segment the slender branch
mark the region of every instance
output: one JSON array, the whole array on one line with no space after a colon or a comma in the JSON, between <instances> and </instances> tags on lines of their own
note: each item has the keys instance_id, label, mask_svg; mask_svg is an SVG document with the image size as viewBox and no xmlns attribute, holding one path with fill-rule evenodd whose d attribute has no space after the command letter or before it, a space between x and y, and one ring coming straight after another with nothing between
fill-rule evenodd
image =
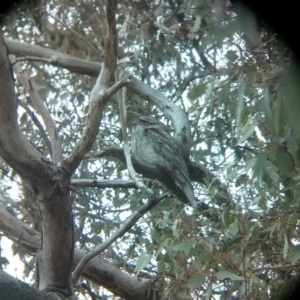
<instances>
[{"instance_id":1,"label":"slender branch","mask_svg":"<svg viewBox=\"0 0 300 300\"><path fill-rule=\"evenodd\" d=\"M26 104L19 100L18 99L18 104L24 109L31 118L32 120L38 128L40 132L41 136L43 139L49 152L51 155L52 157L52 152L50 140L49 140L45 131L42 125L39 121L37 117L35 116L34 112L32 112Z\"/></svg>"},{"instance_id":2,"label":"slender branch","mask_svg":"<svg viewBox=\"0 0 300 300\"><path fill-rule=\"evenodd\" d=\"M253 271L257 271L270 270L277 270L289 268L296 267L294 268L299 268L299 263L295 263L297 264L290 264L278 266L265 266L257 268L253 268Z\"/></svg>"},{"instance_id":3,"label":"slender branch","mask_svg":"<svg viewBox=\"0 0 300 300\"><path fill-rule=\"evenodd\" d=\"M73 280L74 284L76 284L80 275L90 260L101 253L105 250L115 241L120 237L124 235L140 218L155 206L163 199L167 196L163 195L156 199L152 199L150 200L131 215L117 231L103 243L92 250L84 256L77 266L73 274Z\"/></svg>"},{"instance_id":4,"label":"slender branch","mask_svg":"<svg viewBox=\"0 0 300 300\"><path fill-rule=\"evenodd\" d=\"M132 188L136 189L137 185L131 180L104 180L84 179L74 179L72 180L71 181L71 185L74 187L95 187L103 189L106 188Z\"/></svg>"},{"instance_id":5,"label":"slender branch","mask_svg":"<svg viewBox=\"0 0 300 300\"><path fill-rule=\"evenodd\" d=\"M47 108L44 104L35 88L34 87L32 82L27 72L23 71L20 66L18 62L13 65L13 69L17 76L20 81L29 95L34 107L41 116L46 126L50 139L51 143L51 147L52 159L55 164L62 160L63 156L63 150L60 141L59 135L54 122ZM14 58L12 58L12 62L14 62Z\"/></svg>"},{"instance_id":6,"label":"slender branch","mask_svg":"<svg viewBox=\"0 0 300 300\"><path fill-rule=\"evenodd\" d=\"M48 58L44 58L37 56L25 56L16 58L15 59L16 62L29 61L36 61L50 63L50 64L55 63L55 58L52 57Z\"/></svg>"}]
</instances>

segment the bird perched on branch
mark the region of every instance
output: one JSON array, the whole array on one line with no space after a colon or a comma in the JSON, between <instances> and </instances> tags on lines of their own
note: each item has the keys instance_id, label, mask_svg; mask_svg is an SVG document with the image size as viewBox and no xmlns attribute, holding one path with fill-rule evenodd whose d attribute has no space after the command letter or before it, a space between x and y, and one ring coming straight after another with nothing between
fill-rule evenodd
<instances>
[{"instance_id":1,"label":"bird perched on branch","mask_svg":"<svg viewBox=\"0 0 300 300\"><path fill-rule=\"evenodd\" d=\"M186 199L184 202L189 202L194 206L196 202L193 192L193 189L191 184L187 166L179 146L175 140L170 134L167 126L151 117L142 116L132 122L132 152L135 158L140 162L156 170L160 178L166 177L165 181L172 180L176 185L180 187Z\"/></svg>"}]
</instances>

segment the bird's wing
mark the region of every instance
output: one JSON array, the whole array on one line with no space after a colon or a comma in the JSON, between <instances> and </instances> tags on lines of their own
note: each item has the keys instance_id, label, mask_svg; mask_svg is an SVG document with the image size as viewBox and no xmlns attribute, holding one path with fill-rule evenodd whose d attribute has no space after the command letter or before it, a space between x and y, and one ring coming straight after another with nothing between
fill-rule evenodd
<instances>
[{"instance_id":1,"label":"bird's wing","mask_svg":"<svg viewBox=\"0 0 300 300\"><path fill-rule=\"evenodd\" d=\"M195 203L195 199L192 186L190 182L187 165L186 165L179 147L176 141L171 137L167 131L161 130L163 128L157 128L153 127L145 130L146 138L151 144L155 153L157 165L161 169L160 171L164 172L173 179L176 184L181 187L187 198L190 203L193 204Z\"/></svg>"}]
</instances>

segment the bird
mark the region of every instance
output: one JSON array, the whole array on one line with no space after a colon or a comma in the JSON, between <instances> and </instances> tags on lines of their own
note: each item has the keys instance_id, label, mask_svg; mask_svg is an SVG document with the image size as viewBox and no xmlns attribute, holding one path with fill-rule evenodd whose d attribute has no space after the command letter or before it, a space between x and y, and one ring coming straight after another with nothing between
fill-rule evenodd
<instances>
[{"instance_id":1,"label":"bird","mask_svg":"<svg viewBox=\"0 0 300 300\"><path fill-rule=\"evenodd\" d=\"M162 183L171 181L182 190L185 204L189 202L193 207L195 205L196 201L190 179L187 165L180 148L177 142L171 135L168 127L154 118L147 116L140 116L132 122L131 150L134 158L141 163L155 169L159 178L167 178Z\"/></svg>"}]
</instances>

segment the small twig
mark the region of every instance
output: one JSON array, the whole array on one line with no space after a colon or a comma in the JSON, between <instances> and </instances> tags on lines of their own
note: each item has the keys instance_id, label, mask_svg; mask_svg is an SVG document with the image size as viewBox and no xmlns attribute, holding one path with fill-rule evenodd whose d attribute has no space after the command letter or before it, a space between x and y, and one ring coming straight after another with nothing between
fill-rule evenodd
<instances>
[{"instance_id":1,"label":"small twig","mask_svg":"<svg viewBox=\"0 0 300 300\"><path fill-rule=\"evenodd\" d=\"M21 56L23 57L19 57L15 59L17 61L15 62L30 61L36 61L50 63L50 64L56 62L56 61L55 57L48 58L44 58L36 56Z\"/></svg>"},{"instance_id":2,"label":"small twig","mask_svg":"<svg viewBox=\"0 0 300 300\"><path fill-rule=\"evenodd\" d=\"M78 187L95 187L103 189L106 188L132 188L136 189L137 185L131 180L105 180L87 179L72 179L71 182L71 186Z\"/></svg>"},{"instance_id":3,"label":"small twig","mask_svg":"<svg viewBox=\"0 0 300 300\"><path fill-rule=\"evenodd\" d=\"M265 266L257 268L253 268L252 271L258 272L256 271L271 270L277 270L289 268L293 267L297 267L297 268L299 267L299 263L295 264L290 264L279 266Z\"/></svg>"},{"instance_id":4,"label":"small twig","mask_svg":"<svg viewBox=\"0 0 300 300\"><path fill-rule=\"evenodd\" d=\"M31 118L32 120L38 128L40 132L41 136L43 139L45 143L47 148L51 155L52 157L52 153L51 144L45 131L42 125L39 121L37 117L35 116L34 112L32 112L26 104L19 100L18 99L18 104L22 107Z\"/></svg>"}]
</instances>

